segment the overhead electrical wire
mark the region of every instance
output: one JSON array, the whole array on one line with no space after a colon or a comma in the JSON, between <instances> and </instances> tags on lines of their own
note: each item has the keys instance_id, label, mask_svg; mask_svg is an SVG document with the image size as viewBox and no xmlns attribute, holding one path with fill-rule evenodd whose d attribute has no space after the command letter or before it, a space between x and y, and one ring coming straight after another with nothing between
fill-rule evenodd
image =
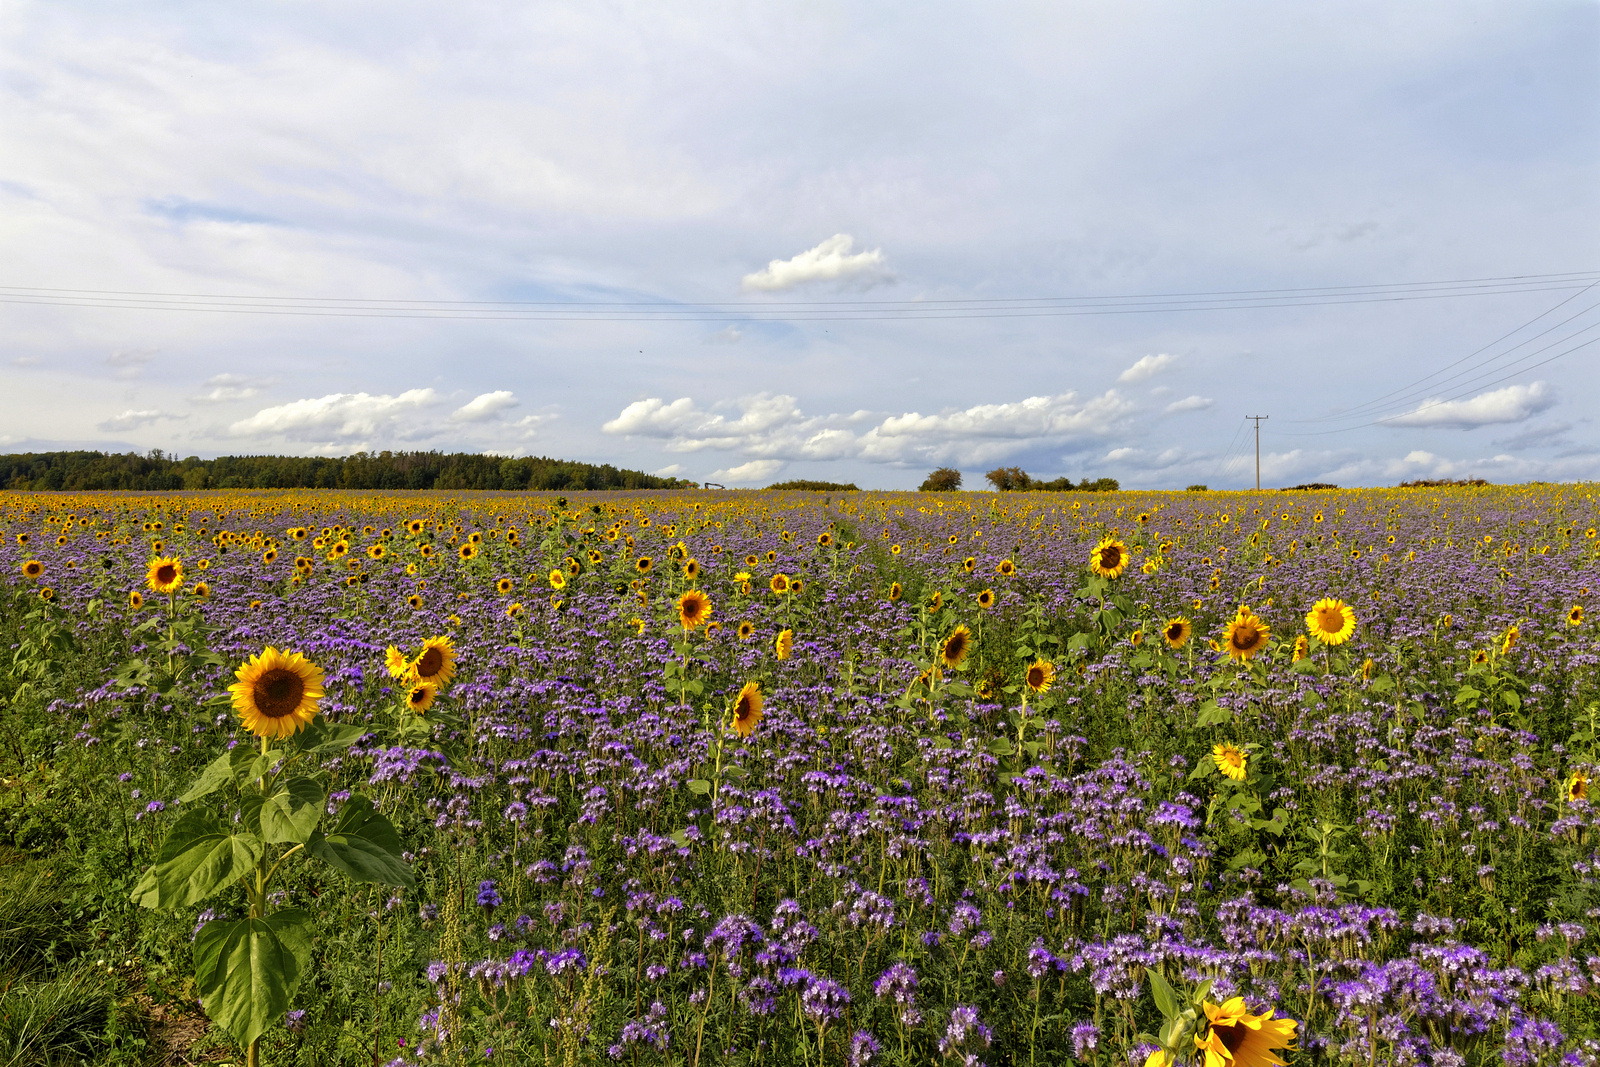
<instances>
[{"instance_id":1,"label":"overhead electrical wire","mask_svg":"<svg viewBox=\"0 0 1600 1067\"><path fill-rule=\"evenodd\" d=\"M1195 312L1401 302L1575 290L1579 293L1600 283L1600 271L1364 285L1085 296L974 298L913 300L745 301L706 303L652 301L479 301L382 299L347 297L300 297L0 286L0 304L58 307L276 316L481 320L486 321L817 321L1020 318Z\"/></svg>"},{"instance_id":2,"label":"overhead electrical wire","mask_svg":"<svg viewBox=\"0 0 1600 1067\"><path fill-rule=\"evenodd\" d=\"M1537 323L1600 284L1597 280L1547 310L1487 343L1431 373L1355 407L1335 414L1297 420L1301 423L1322 423L1379 417L1380 412L1421 399L1470 373L1505 359L1518 350L1599 308L1600 303L1592 304L1505 349L1453 374L1441 377L1445 372L1486 352ZM1552 344L1559 344L1576 337L1600 324L1595 322ZM1494 368L1468 381L1477 381L1504 368ZM1535 355L1552 347L1548 345L1529 354Z\"/></svg>"}]
</instances>

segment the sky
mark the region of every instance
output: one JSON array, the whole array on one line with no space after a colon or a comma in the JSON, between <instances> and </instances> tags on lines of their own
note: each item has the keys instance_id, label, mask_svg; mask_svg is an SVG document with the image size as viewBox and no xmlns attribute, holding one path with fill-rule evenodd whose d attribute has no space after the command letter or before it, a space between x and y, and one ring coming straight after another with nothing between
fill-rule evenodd
<instances>
[{"instance_id":1,"label":"sky","mask_svg":"<svg viewBox=\"0 0 1600 1067\"><path fill-rule=\"evenodd\" d=\"M1117 478L1126 489L1253 486L1257 414L1262 484L1390 485L1417 478L1600 479L1600 472L1600 63L1600 5L1587 2L842 4L277 2L251 5L0 0L0 452L86 448L208 456L429 449L572 458L742 487L801 477L912 489L935 467L954 466L975 489L994 466L1020 466L1037 478Z\"/></svg>"}]
</instances>

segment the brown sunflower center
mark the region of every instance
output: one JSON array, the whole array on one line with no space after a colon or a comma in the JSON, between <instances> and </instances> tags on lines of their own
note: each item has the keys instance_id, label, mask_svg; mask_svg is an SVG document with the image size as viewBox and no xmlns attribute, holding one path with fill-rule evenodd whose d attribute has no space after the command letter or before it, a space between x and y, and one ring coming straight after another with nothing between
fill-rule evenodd
<instances>
[{"instance_id":1,"label":"brown sunflower center","mask_svg":"<svg viewBox=\"0 0 1600 1067\"><path fill-rule=\"evenodd\" d=\"M252 695L256 706L262 715L272 719L282 718L292 713L299 707L305 691L304 682L296 672L285 668L274 668L264 673L255 683Z\"/></svg>"},{"instance_id":2,"label":"brown sunflower center","mask_svg":"<svg viewBox=\"0 0 1600 1067\"><path fill-rule=\"evenodd\" d=\"M420 687L411 690L408 696L409 703L412 705L418 705L424 703L427 698L427 689Z\"/></svg>"},{"instance_id":3,"label":"brown sunflower center","mask_svg":"<svg viewBox=\"0 0 1600 1067\"><path fill-rule=\"evenodd\" d=\"M418 674L424 677L431 677L439 673L444 665L444 655L441 650L436 647L430 647L421 656L416 665Z\"/></svg>"},{"instance_id":4,"label":"brown sunflower center","mask_svg":"<svg viewBox=\"0 0 1600 1067\"><path fill-rule=\"evenodd\" d=\"M157 583L164 584L169 584L176 580L177 574L175 566L171 564L164 564L157 568L156 575Z\"/></svg>"},{"instance_id":5,"label":"brown sunflower center","mask_svg":"<svg viewBox=\"0 0 1600 1067\"><path fill-rule=\"evenodd\" d=\"M1247 624L1235 628L1230 637L1230 643L1234 649L1241 651L1248 651L1254 648L1260 643L1262 636L1261 632L1253 626Z\"/></svg>"},{"instance_id":6,"label":"brown sunflower center","mask_svg":"<svg viewBox=\"0 0 1600 1067\"><path fill-rule=\"evenodd\" d=\"M946 641L945 652L945 659L949 662L958 662L964 657L966 650L966 638L964 634L954 634Z\"/></svg>"},{"instance_id":7,"label":"brown sunflower center","mask_svg":"<svg viewBox=\"0 0 1600 1067\"><path fill-rule=\"evenodd\" d=\"M1100 551L1100 564L1103 569L1109 570L1116 569L1121 563L1121 551L1113 546L1108 546Z\"/></svg>"},{"instance_id":8,"label":"brown sunflower center","mask_svg":"<svg viewBox=\"0 0 1600 1067\"><path fill-rule=\"evenodd\" d=\"M1182 624L1176 623L1172 623L1167 626L1164 632L1165 638L1170 641L1178 641L1183 635L1183 629Z\"/></svg>"},{"instance_id":9,"label":"brown sunflower center","mask_svg":"<svg viewBox=\"0 0 1600 1067\"><path fill-rule=\"evenodd\" d=\"M749 696L745 695L740 697L736 706L734 715L736 720L743 723L753 716L754 710L752 702Z\"/></svg>"},{"instance_id":10,"label":"brown sunflower center","mask_svg":"<svg viewBox=\"0 0 1600 1067\"><path fill-rule=\"evenodd\" d=\"M1027 671L1026 681L1029 686L1036 689L1042 685L1045 679L1045 675L1042 668L1034 667Z\"/></svg>"},{"instance_id":11,"label":"brown sunflower center","mask_svg":"<svg viewBox=\"0 0 1600 1067\"><path fill-rule=\"evenodd\" d=\"M1214 1026L1213 1031L1230 1054L1237 1052L1248 1041L1250 1032L1247 1027L1235 1025L1226 1025L1224 1026Z\"/></svg>"}]
</instances>

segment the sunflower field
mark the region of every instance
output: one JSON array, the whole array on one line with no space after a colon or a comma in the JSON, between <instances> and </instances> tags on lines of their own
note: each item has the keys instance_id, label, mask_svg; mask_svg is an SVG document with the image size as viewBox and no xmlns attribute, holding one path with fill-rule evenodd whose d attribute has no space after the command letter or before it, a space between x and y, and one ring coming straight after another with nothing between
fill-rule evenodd
<instances>
[{"instance_id":1,"label":"sunflower field","mask_svg":"<svg viewBox=\"0 0 1600 1067\"><path fill-rule=\"evenodd\" d=\"M1600 639L1589 603L1600 591L1600 511L1589 486L1539 486L1262 493L824 493L820 492L0 494L0 1064L64 1063L816 1065L1600 1065L1600 676Z\"/></svg>"}]
</instances>

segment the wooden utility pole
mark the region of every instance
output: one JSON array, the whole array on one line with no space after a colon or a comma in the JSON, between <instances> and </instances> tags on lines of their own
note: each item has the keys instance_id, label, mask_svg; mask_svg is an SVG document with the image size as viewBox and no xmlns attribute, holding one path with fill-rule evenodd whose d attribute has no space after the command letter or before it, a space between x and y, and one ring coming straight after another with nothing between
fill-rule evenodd
<instances>
[{"instance_id":1,"label":"wooden utility pole","mask_svg":"<svg viewBox=\"0 0 1600 1067\"><path fill-rule=\"evenodd\" d=\"M1247 419L1255 420L1255 450L1256 454L1255 467L1255 485L1256 491L1260 492L1260 422L1270 417L1268 416L1246 416Z\"/></svg>"}]
</instances>

